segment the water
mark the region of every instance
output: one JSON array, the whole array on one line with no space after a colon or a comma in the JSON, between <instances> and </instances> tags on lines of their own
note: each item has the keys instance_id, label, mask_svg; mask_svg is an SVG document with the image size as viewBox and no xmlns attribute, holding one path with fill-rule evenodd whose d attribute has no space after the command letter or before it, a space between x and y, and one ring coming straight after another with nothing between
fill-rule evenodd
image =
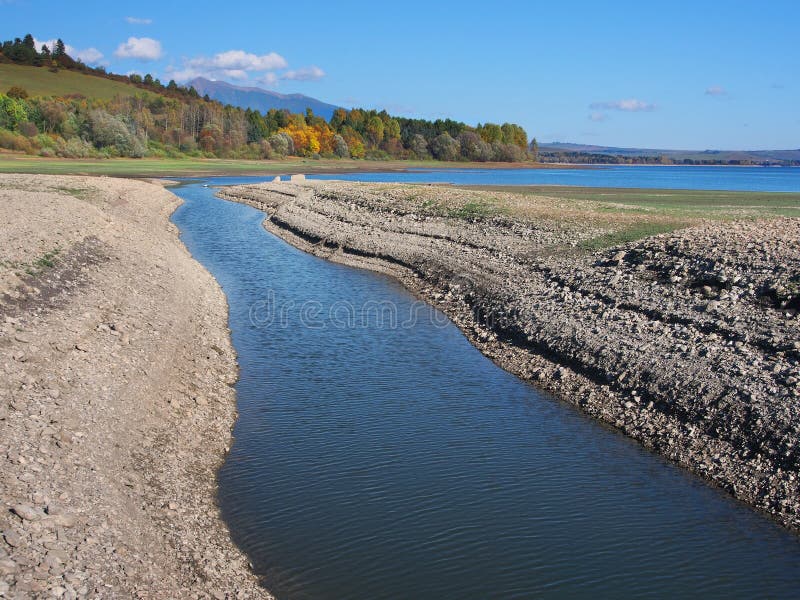
<instances>
[{"instance_id":1,"label":"water","mask_svg":"<svg viewBox=\"0 0 800 600\"><path fill-rule=\"evenodd\" d=\"M262 214L249 207L214 199L212 190L193 183L175 190L186 202L173 216L189 249L219 280L229 299L231 329L241 368L237 391L240 414L231 453L219 475L219 503L235 538L279 599L320 599L647 598L702 596L710 598L797 597L800 586L800 539L694 477L647 452L633 442L511 376L484 358L442 314L423 306L390 279L368 272L331 264L298 251L262 229ZM361 312L368 300L395 304L400 327L372 316L362 323ZM356 310L354 326L341 327L350 309ZM275 322L268 326L269 306L276 307ZM416 324L404 323L415 312Z\"/></svg>"},{"instance_id":2,"label":"water","mask_svg":"<svg viewBox=\"0 0 800 600\"><path fill-rule=\"evenodd\" d=\"M311 176L313 178L351 180L374 182L398 182L451 183L465 185L565 185L593 187L643 188L779 192L800 192L800 168L730 167L706 167L608 166L583 169L459 169L423 170L408 172L368 173L324 175Z\"/></svg>"}]
</instances>

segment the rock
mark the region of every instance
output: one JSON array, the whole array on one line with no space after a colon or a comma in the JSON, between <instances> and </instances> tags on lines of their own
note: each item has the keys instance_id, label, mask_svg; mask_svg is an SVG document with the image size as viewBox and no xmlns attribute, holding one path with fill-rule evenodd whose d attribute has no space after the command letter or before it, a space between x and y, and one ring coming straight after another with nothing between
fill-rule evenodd
<instances>
[{"instance_id":1,"label":"rock","mask_svg":"<svg viewBox=\"0 0 800 600\"><path fill-rule=\"evenodd\" d=\"M20 547L23 543L23 538L17 533L14 530L8 529L3 532L3 537L5 541L9 546L14 547Z\"/></svg>"},{"instance_id":2,"label":"rock","mask_svg":"<svg viewBox=\"0 0 800 600\"><path fill-rule=\"evenodd\" d=\"M2 559L0 562L0 576L5 576L13 574L17 571L17 564L13 560L9 559Z\"/></svg>"},{"instance_id":3,"label":"rock","mask_svg":"<svg viewBox=\"0 0 800 600\"><path fill-rule=\"evenodd\" d=\"M15 514L24 520L29 521L37 521L41 520L44 514L42 511L28 504L17 504L11 509Z\"/></svg>"}]
</instances>

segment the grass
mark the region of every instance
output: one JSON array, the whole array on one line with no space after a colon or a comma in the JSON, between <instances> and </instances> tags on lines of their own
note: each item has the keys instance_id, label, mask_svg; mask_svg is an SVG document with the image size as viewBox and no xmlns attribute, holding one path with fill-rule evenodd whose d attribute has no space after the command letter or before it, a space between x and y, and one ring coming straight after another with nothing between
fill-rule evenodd
<instances>
[{"instance_id":1,"label":"grass","mask_svg":"<svg viewBox=\"0 0 800 600\"><path fill-rule=\"evenodd\" d=\"M554 186L467 186L467 189L488 190L571 201L592 203L598 210L612 213L631 212L647 213L666 217L695 219L700 218L721 219L780 216L800 217L800 193L760 192L732 192L724 191L606 188Z\"/></svg>"},{"instance_id":2,"label":"grass","mask_svg":"<svg viewBox=\"0 0 800 600\"><path fill-rule=\"evenodd\" d=\"M342 160L290 158L279 160L200 159L192 158L169 159L155 158L133 159L69 159L43 158L0 151L0 173L13 173L99 175L126 177L151 177L265 175L264 176L295 173L320 174L328 173L401 171L417 169L520 168L521 164L507 163L499 164L479 163L445 163L433 160L423 161L390 160L386 161Z\"/></svg>"},{"instance_id":3,"label":"grass","mask_svg":"<svg viewBox=\"0 0 800 600\"><path fill-rule=\"evenodd\" d=\"M580 251L592 252L624 244L660 234L671 232L686 226L688 224L683 221L676 221L668 222L647 222L637 223L623 227L617 230L587 239L580 242L577 247Z\"/></svg>"},{"instance_id":4,"label":"grass","mask_svg":"<svg viewBox=\"0 0 800 600\"><path fill-rule=\"evenodd\" d=\"M111 99L118 95L125 96L130 96L149 93L132 85L63 69L55 73L46 68L35 68L28 66L9 64L0 64L0 92L6 92L11 86L19 86L23 88L32 96L64 96L72 94L79 94L90 98Z\"/></svg>"},{"instance_id":5,"label":"grass","mask_svg":"<svg viewBox=\"0 0 800 600\"><path fill-rule=\"evenodd\" d=\"M485 218L495 213L494 207L487 202L481 201L469 201L456 208L450 209L447 212L447 216L469 220L476 219Z\"/></svg>"},{"instance_id":6,"label":"grass","mask_svg":"<svg viewBox=\"0 0 800 600\"><path fill-rule=\"evenodd\" d=\"M0 266L14 271L21 275L22 271L31 276L36 276L49 269L55 266L57 258L61 251L57 246L43 255L31 263L27 263L8 261L0 261Z\"/></svg>"},{"instance_id":7,"label":"grass","mask_svg":"<svg viewBox=\"0 0 800 600\"><path fill-rule=\"evenodd\" d=\"M78 199L85 199L88 193L88 189L83 188L59 187L55 188L59 191L72 196Z\"/></svg>"}]
</instances>

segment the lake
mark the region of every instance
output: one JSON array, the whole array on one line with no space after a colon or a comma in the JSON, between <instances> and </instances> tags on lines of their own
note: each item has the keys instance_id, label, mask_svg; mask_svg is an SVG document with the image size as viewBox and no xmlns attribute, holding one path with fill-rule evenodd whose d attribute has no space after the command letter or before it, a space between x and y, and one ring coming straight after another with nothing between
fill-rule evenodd
<instances>
[{"instance_id":1,"label":"lake","mask_svg":"<svg viewBox=\"0 0 800 600\"><path fill-rule=\"evenodd\" d=\"M744 191L785 192L800 192L800 167L728 167L634 166L601 166L583 169L548 168L544 169L460 169L418 170L402 172L315 175L308 178L345 180L371 182L448 183L466 185L563 185L593 187L604 187Z\"/></svg>"}]
</instances>

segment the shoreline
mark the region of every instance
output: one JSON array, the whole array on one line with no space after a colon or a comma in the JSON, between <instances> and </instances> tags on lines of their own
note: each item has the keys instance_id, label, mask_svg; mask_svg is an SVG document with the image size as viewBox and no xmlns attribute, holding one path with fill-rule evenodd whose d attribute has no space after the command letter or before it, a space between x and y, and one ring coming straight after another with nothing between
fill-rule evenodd
<instances>
[{"instance_id":1,"label":"shoreline","mask_svg":"<svg viewBox=\"0 0 800 600\"><path fill-rule=\"evenodd\" d=\"M0 175L5 244L0 249L0 366L0 480L4 510L0 516L0 595L29 597L232 598L271 598L251 571L246 557L233 543L216 503L217 473L227 454L237 413L233 386L239 372L229 333L227 300L218 283L187 251L169 217L182 202L162 186L109 178Z\"/></svg>"},{"instance_id":2,"label":"shoreline","mask_svg":"<svg viewBox=\"0 0 800 600\"><path fill-rule=\"evenodd\" d=\"M635 287L616 299L606 287L640 272L633 260L644 244L632 243L606 251L601 275L613 275L596 289L582 289L580 281L572 281L559 258L542 256L532 264L525 259L513 228L519 224L456 223L378 207L380 194L368 184L311 181L234 187L218 189L218 197L251 205L267 214L263 227L294 246L325 259L394 276L414 294L446 313L473 345L502 368L574 405L579 410L621 431L654 452L682 466L791 529L800 531L800 482L794 450L797 433L791 433L793 419L783 415L774 423L767 421L770 409L761 408L777 384L790 399L789 413L798 409L796 384L791 384L800 342L786 338L790 351L776 350L769 340L742 343L734 320L732 326L710 321L702 311L694 324L678 307L674 316L646 300L634 302L627 294L637 297L645 290ZM725 381L695 365L730 360L743 373L738 380ZM674 338L682 323L697 337L694 348ZM757 352L779 376L746 366ZM700 226L680 235L699 237L720 234L718 228ZM591 263L570 258L566 268L591 269ZM743 349L741 358L726 351L727 340ZM663 253L663 240L654 237L652 256ZM682 399L683 394L700 395L706 401L691 405L694 398ZM758 230L741 225L745 237ZM588 319L578 316L596 303ZM557 302L536 299L537 295L548 296ZM514 279L530 279L519 287ZM480 315L494 315L488 324ZM725 413L715 409L723 402ZM664 365L654 370L649 363Z\"/></svg>"}]
</instances>

